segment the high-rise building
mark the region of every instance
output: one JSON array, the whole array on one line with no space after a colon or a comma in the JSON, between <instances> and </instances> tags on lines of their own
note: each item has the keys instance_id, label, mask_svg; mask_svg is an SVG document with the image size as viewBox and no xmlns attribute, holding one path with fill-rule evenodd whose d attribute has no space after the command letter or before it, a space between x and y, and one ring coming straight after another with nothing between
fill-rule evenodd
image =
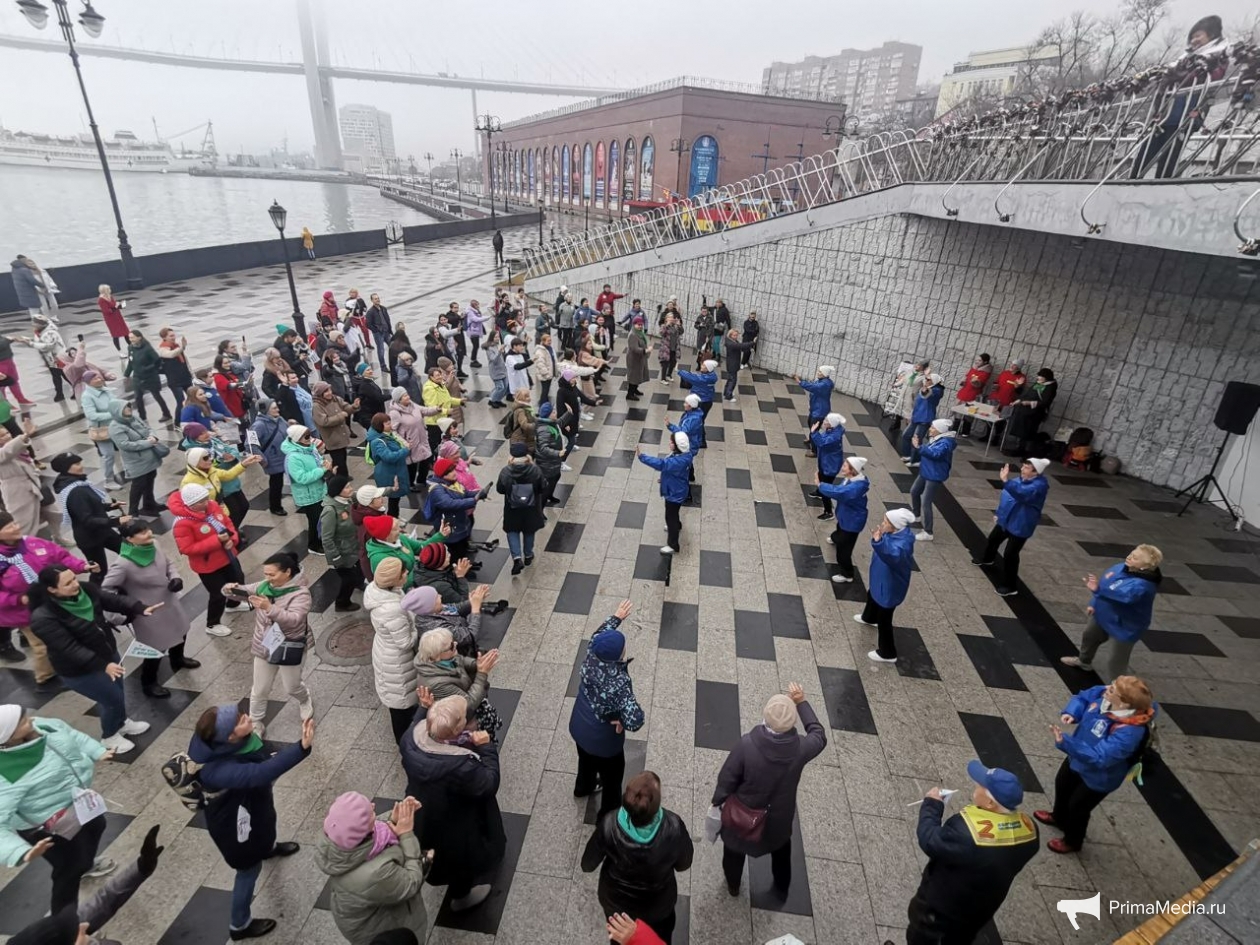
<instances>
[{"instance_id":1,"label":"high-rise building","mask_svg":"<svg viewBox=\"0 0 1260 945\"><path fill-rule=\"evenodd\" d=\"M880 47L868 50L846 49L837 55L823 57L811 56L794 63L775 62L763 71L762 89L767 94L810 94L822 99L846 102L849 114L863 118L886 117L898 100L914 96L923 47L899 42L886 42Z\"/></svg>"},{"instance_id":2,"label":"high-rise building","mask_svg":"<svg viewBox=\"0 0 1260 945\"><path fill-rule=\"evenodd\" d=\"M343 151L359 158L365 171L387 171L387 164L396 158L396 154L391 115L372 106L359 104L346 104L339 109L339 120Z\"/></svg>"}]
</instances>

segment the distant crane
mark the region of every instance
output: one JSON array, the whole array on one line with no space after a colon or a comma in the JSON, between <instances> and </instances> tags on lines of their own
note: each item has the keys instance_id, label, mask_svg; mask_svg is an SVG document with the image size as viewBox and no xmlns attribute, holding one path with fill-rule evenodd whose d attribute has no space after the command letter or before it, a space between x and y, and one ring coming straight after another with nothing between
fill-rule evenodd
<instances>
[{"instance_id":1,"label":"distant crane","mask_svg":"<svg viewBox=\"0 0 1260 945\"><path fill-rule=\"evenodd\" d=\"M156 119L152 118L153 127L158 141L168 143L205 129L199 154L202 160L212 166L216 165L218 160L218 153L213 132L213 123L209 121L174 135L169 139L163 139L158 130ZM180 157L189 157L189 150L181 144L180 151Z\"/></svg>"}]
</instances>

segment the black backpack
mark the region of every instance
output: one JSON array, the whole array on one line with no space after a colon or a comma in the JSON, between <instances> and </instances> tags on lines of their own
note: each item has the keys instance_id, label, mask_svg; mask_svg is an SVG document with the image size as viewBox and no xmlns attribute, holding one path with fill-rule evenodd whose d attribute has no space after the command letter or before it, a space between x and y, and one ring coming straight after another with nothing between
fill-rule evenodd
<instances>
[{"instance_id":1,"label":"black backpack","mask_svg":"<svg viewBox=\"0 0 1260 945\"><path fill-rule=\"evenodd\" d=\"M513 484L507 498L508 507L514 509L526 509L535 504L535 488L533 482L519 482Z\"/></svg>"},{"instance_id":2,"label":"black backpack","mask_svg":"<svg viewBox=\"0 0 1260 945\"><path fill-rule=\"evenodd\" d=\"M179 797L184 806L194 812L206 808L209 802L224 792L207 792L200 780L199 774L202 766L192 760L186 752L180 751L172 755L162 766L162 775L170 787Z\"/></svg>"}]
</instances>

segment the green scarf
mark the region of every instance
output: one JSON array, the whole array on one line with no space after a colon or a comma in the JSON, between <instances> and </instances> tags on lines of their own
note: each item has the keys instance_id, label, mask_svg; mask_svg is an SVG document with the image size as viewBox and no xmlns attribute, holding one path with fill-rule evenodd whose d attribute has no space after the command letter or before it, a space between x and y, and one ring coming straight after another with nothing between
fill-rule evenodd
<instances>
[{"instance_id":1,"label":"green scarf","mask_svg":"<svg viewBox=\"0 0 1260 945\"><path fill-rule=\"evenodd\" d=\"M657 833L663 820L664 808L659 809L656 815L650 823L642 828L633 824L625 807L618 810L617 821L619 826L630 839L638 843L643 844L651 842Z\"/></svg>"},{"instance_id":2,"label":"green scarf","mask_svg":"<svg viewBox=\"0 0 1260 945\"><path fill-rule=\"evenodd\" d=\"M297 584L279 588L273 588L265 579L257 588L257 594L273 601L296 590L297 590Z\"/></svg>"},{"instance_id":3,"label":"green scarf","mask_svg":"<svg viewBox=\"0 0 1260 945\"><path fill-rule=\"evenodd\" d=\"M0 749L0 777L10 783L15 783L40 763L44 755L46 740L42 735L36 739L9 749Z\"/></svg>"},{"instance_id":4,"label":"green scarf","mask_svg":"<svg viewBox=\"0 0 1260 945\"><path fill-rule=\"evenodd\" d=\"M436 661L436 665L440 666L446 669L455 669L457 665L457 660L453 658L451 659L445 659Z\"/></svg>"},{"instance_id":5,"label":"green scarf","mask_svg":"<svg viewBox=\"0 0 1260 945\"><path fill-rule=\"evenodd\" d=\"M237 753L243 755L249 754L255 751L261 750L264 746L263 741L256 731L251 731L250 735Z\"/></svg>"},{"instance_id":6,"label":"green scarf","mask_svg":"<svg viewBox=\"0 0 1260 945\"><path fill-rule=\"evenodd\" d=\"M72 598L53 597L56 603L73 615L85 621L94 622L95 618L95 611L93 601L84 591L80 590L76 597Z\"/></svg>"},{"instance_id":7,"label":"green scarf","mask_svg":"<svg viewBox=\"0 0 1260 945\"><path fill-rule=\"evenodd\" d=\"M1042 393L1045 389L1047 385L1040 383L1034 383L1033 388L1034 392L1038 394Z\"/></svg>"},{"instance_id":8,"label":"green scarf","mask_svg":"<svg viewBox=\"0 0 1260 945\"><path fill-rule=\"evenodd\" d=\"M130 561L141 567L147 567L153 564L156 556L156 545L152 543L145 545L136 545L125 541L121 546L119 552L120 557Z\"/></svg>"}]
</instances>

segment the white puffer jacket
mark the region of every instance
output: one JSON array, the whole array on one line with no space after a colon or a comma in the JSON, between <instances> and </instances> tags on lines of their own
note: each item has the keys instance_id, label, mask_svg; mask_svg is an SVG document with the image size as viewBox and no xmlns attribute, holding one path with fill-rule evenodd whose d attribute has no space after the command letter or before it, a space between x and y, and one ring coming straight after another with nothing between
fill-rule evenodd
<instances>
[{"instance_id":1,"label":"white puffer jacket","mask_svg":"<svg viewBox=\"0 0 1260 945\"><path fill-rule=\"evenodd\" d=\"M417 673L414 665L418 636L411 615L401 609L401 591L381 589L374 581L368 584L363 596L364 607L368 610L375 632L372 650L372 659L376 690L383 705L392 709L410 708L417 705Z\"/></svg>"}]
</instances>

